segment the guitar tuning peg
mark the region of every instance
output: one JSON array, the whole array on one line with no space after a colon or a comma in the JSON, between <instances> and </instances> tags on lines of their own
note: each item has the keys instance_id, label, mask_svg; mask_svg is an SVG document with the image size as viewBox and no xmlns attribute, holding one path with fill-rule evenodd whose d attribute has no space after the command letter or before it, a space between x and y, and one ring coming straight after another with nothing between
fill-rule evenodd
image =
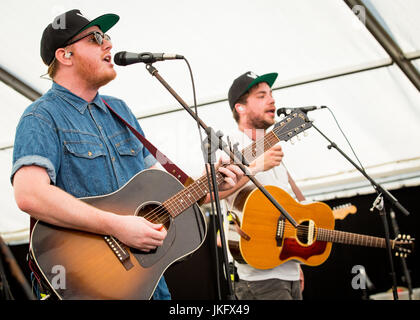
<instances>
[{"instance_id":1,"label":"guitar tuning peg","mask_svg":"<svg viewBox=\"0 0 420 320\"><path fill-rule=\"evenodd\" d=\"M401 234L399 234L397 238L400 239L401 239Z\"/></svg>"},{"instance_id":2,"label":"guitar tuning peg","mask_svg":"<svg viewBox=\"0 0 420 320\"><path fill-rule=\"evenodd\" d=\"M290 140L290 142L293 146L295 143L295 139L293 136Z\"/></svg>"},{"instance_id":3,"label":"guitar tuning peg","mask_svg":"<svg viewBox=\"0 0 420 320\"><path fill-rule=\"evenodd\" d=\"M301 141L301 138L299 133L296 137L298 141Z\"/></svg>"},{"instance_id":4,"label":"guitar tuning peg","mask_svg":"<svg viewBox=\"0 0 420 320\"><path fill-rule=\"evenodd\" d=\"M397 253L396 251L395 256L397 256L398 258L399 254L398 251Z\"/></svg>"}]
</instances>

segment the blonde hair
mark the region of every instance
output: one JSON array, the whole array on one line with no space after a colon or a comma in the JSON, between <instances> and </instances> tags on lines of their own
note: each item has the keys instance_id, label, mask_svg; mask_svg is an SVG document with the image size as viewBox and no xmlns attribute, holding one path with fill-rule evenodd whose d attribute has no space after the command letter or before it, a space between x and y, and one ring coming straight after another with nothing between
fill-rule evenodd
<instances>
[{"instance_id":1,"label":"blonde hair","mask_svg":"<svg viewBox=\"0 0 420 320\"><path fill-rule=\"evenodd\" d=\"M59 67L59 63L57 59L55 57L49 66L48 65L48 69L47 73L51 79L54 79L55 76Z\"/></svg>"}]
</instances>

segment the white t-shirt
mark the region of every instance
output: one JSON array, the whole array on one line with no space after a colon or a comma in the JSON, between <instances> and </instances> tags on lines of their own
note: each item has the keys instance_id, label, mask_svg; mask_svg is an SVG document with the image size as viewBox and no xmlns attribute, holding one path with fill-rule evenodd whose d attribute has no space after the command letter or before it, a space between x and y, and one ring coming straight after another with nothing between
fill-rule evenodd
<instances>
[{"instance_id":1,"label":"white t-shirt","mask_svg":"<svg viewBox=\"0 0 420 320\"><path fill-rule=\"evenodd\" d=\"M250 281L263 280L274 278L291 281L299 280L300 274L299 266L300 262L293 260L289 260L272 269L257 269L247 264L235 263L239 278L241 279ZM268 185L273 185L281 188L292 195L292 191L288 182L287 172L284 166L282 165L273 168L267 171L261 172L255 175L255 177L263 186ZM239 151L248 146L253 142L248 136L239 130L229 135L229 137L232 143L238 142L239 143L238 147ZM230 209L236 196L240 191L240 190L225 198L227 209ZM231 232L230 231L229 236L230 239L239 241L240 237L237 233ZM226 222L225 227L226 240L228 233L228 225ZM242 212L235 212L241 220L242 220ZM252 181L249 181L244 187L254 185Z\"/></svg>"}]
</instances>

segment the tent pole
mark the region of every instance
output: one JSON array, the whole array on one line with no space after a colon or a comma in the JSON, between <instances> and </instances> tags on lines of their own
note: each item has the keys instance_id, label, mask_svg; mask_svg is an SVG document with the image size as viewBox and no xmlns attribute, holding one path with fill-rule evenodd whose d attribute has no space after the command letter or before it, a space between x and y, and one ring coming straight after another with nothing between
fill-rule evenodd
<instances>
[{"instance_id":1,"label":"tent pole","mask_svg":"<svg viewBox=\"0 0 420 320\"><path fill-rule=\"evenodd\" d=\"M9 72L7 71L0 65L0 80L27 98L32 101L34 101L43 95L32 87L25 83Z\"/></svg>"},{"instance_id":2,"label":"tent pole","mask_svg":"<svg viewBox=\"0 0 420 320\"><path fill-rule=\"evenodd\" d=\"M390 56L394 62L398 65L401 70L418 90L420 92L420 73L411 62L410 60L406 58L403 52L396 42L392 38L371 13L361 0L344 0L344 1L352 11L357 10L357 6L363 7L365 11L365 26L369 31L381 45L384 49Z\"/></svg>"}]
</instances>

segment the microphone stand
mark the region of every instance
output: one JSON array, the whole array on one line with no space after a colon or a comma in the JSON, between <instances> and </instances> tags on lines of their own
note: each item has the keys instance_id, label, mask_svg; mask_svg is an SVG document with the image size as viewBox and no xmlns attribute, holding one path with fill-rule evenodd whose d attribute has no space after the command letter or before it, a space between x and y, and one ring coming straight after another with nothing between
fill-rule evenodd
<instances>
[{"instance_id":1,"label":"microphone stand","mask_svg":"<svg viewBox=\"0 0 420 320\"><path fill-rule=\"evenodd\" d=\"M228 285L228 294L227 296L228 300L236 300L230 279L230 275L228 271L228 260L227 251L224 245L226 243L223 225L223 221L221 211L219 194L215 166L216 152L218 149L218 139L214 139L214 135L221 138L222 134L221 132L214 133L213 129L209 127L207 132L207 138L202 141L202 148L204 156L210 169L211 184L213 187L213 193L210 189L210 196L212 203L213 219L212 217L214 238L217 242L217 226L219 229L222 248L223 259ZM216 273L218 281L218 288L219 300L221 297L221 290L219 281L220 277L219 268L219 257L217 243L215 247L216 267ZM214 214L213 201L215 202L217 215ZM216 215L217 217L218 226L215 225Z\"/></svg>"},{"instance_id":2,"label":"microphone stand","mask_svg":"<svg viewBox=\"0 0 420 320\"><path fill-rule=\"evenodd\" d=\"M409 212L398 202L399 201L380 185L373 180L368 174L353 161L333 142L324 134L313 124L311 125L331 144L326 147L329 149L334 148L342 155L360 172L369 180L374 188L378 195L373 204L371 211L375 208L379 211L384 227L386 248L388 253L389 261L390 265L393 284L392 288L394 300L398 300L396 277L395 275L393 259L390 243L389 233L389 229L386 217L386 212L384 208L384 204L383 195L391 202L391 205L397 208L406 215L409 215Z\"/></svg>"},{"instance_id":3,"label":"microphone stand","mask_svg":"<svg viewBox=\"0 0 420 320\"><path fill-rule=\"evenodd\" d=\"M157 69L151 63L146 64L146 68L152 76L156 77L159 81L175 98L205 131L211 144L222 150L229 155L234 164L238 166L268 199L285 217L295 228L299 227L297 223L290 215L258 181L253 176L249 174L249 170L243 165L244 157L239 158L235 153L230 150L225 142L221 138L221 133L217 134L200 119L196 113L191 110L191 109L160 75ZM211 170L214 175L213 180L213 194L218 205L216 207L219 223L219 227L224 261L225 273L228 279L229 297L233 297L234 296L231 282L229 278L228 262L222 217L219 204L219 196L217 187L217 183L215 183L215 174L214 170Z\"/></svg>"},{"instance_id":4,"label":"microphone stand","mask_svg":"<svg viewBox=\"0 0 420 320\"><path fill-rule=\"evenodd\" d=\"M401 258L401 262L404 274L404 279L407 284L409 300L412 300L412 296L413 292L412 287L410 272L407 266L405 257L401 255L400 258ZM396 220L395 213L391 207L390 214L391 220L391 224L393 228L394 234L397 237L400 233L398 225Z\"/></svg>"}]
</instances>

